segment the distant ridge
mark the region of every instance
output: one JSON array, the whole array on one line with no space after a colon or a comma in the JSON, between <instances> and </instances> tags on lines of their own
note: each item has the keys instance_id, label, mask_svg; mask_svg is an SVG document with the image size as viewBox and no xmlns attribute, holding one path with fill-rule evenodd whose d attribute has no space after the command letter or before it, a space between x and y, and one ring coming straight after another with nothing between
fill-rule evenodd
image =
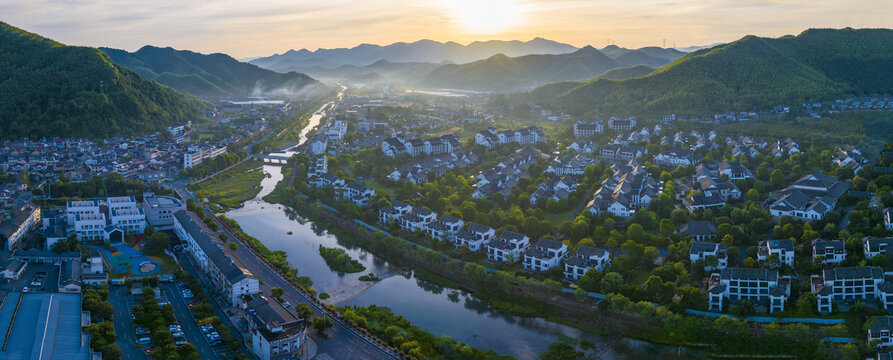
<instances>
[{"instance_id":1,"label":"distant ridge","mask_svg":"<svg viewBox=\"0 0 893 360\"><path fill-rule=\"evenodd\" d=\"M400 42L384 46L369 44L362 44L352 48L320 49L313 51L305 49L288 51L284 53L255 59L249 62L261 67L280 72L297 71L314 66L331 69L344 65L366 66L381 60L397 63L418 62L439 63L443 62L464 63L485 59L497 54L502 54L512 57L534 54L562 54L576 51L577 47L541 38L535 38L529 41L503 41L499 40L483 41L475 41L465 46L451 41L443 43L425 39L410 43Z\"/></svg>"},{"instance_id":2,"label":"distant ridge","mask_svg":"<svg viewBox=\"0 0 893 360\"><path fill-rule=\"evenodd\" d=\"M196 52L149 46L145 46L133 53L122 50L107 48L100 48L113 62L127 67L147 78L191 94L204 97L235 96L258 96L270 93L278 93L282 95L298 94L321 84L305 74L292 72L282 74L239 61L225 54L201 54Z\"/></svg>"}]
</instances>

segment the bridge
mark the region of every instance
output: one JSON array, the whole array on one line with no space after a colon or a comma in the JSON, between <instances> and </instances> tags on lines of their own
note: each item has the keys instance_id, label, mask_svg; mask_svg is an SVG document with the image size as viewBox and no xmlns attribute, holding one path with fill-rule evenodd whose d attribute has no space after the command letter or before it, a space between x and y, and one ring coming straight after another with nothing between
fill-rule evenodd
<instances>
[{"instance_id":1,"label":"bridge","mask_svg":"<svg viewBox=\"0 0 893 360\"><path fill-rule=\"evenodd\" d=\"M264 164L277 165L286 165L290 157L285 155L268 153L264 154L260 154L252 155L252 158L262 160Z\"/></svg>"}]
</instances>

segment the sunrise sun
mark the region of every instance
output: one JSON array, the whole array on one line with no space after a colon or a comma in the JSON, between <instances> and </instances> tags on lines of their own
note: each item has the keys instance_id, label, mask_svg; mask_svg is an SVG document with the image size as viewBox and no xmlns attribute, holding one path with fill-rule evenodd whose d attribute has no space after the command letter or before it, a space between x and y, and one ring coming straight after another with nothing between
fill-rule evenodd
<instances>
[{"instance_id":1,"label":"sunrise sun","mask_svg":"<svg viewBox=\"0 0 893 360\"><path fill-rule=\"evenodd\" d=\"M497 33L518 24L521 16L520 5L514 0L450 0L444 4L450 11L454 22L467 32L475 35Z\"/></svg>"}]
</instances>

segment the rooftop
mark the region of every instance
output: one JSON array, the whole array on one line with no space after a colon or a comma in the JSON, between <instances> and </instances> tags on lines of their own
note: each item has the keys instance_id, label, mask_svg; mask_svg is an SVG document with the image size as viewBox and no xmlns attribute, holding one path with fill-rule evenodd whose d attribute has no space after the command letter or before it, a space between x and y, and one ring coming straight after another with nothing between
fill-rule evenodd
<instances>
[{"instance_id":1,"label":"rooftop","mask_svg":"<svg viewBox=\"0 0 893 360\"><path fill-rule=\"evenodd\" d=\"M89 355L89 345L86 337L81 331L81 294L43 293L8 293L0 311L0 330L9 329L8 338L4 339L6 347L0 354L0 358L13 360L22 359L87 359ZM7 331L0 331L6 337Z\"/></svg>"}]
</instances>

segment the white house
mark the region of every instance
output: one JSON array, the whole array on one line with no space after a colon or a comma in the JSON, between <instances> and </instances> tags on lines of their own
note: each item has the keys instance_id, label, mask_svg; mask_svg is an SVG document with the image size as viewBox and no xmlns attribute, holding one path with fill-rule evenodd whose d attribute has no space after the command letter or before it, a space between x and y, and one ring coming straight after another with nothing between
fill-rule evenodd
<instances>
[{"instance_id":1,"label":"white house","mask_svg":"<svg viewBox=\"0 0 893 360\"><path fill-rule=\"evenodd\" d=\"M456 248L465 245L472 251L478 251L495 238L495 230L491 227L475 223L470 223L465 230L460 230L456 233L455 242Z\"/></svg>"},{"instance_id":2,"label":"white house","mask_svg":"<svg viewBox=\"0 0 893 360\"><path fill-rule=\"evenodd\" d=\"M714 311L722 311L726 297L733 303L744 300L767 305L771 313L784 311L784 304L790 294L790 278L780 278L777 270L749 268L726 268L721 271L718 284L714 284L708 291L709 301L709 310Z\"/></svg>"},{"instance_id":3,"label":"white house","mask_svg":"<svg viewBox=\"0 0 893 360\"><path fill-rule=\"evenodd\" d=\"M523 257L523 268L529 271L545 271L553 267L560 265L563 258L567 253L567 245L561 242L545 238L541 238L533 245L522 251Z\"/></svg>"},{"instance_id":4,"label":"white house","mask_svg":"<svg viewBox=\"0 0 893 360\"><path fill-rule=\"evenodd\" d=\"M870 326L867 333L867 342L877 341L877 348L884 348L893 346L893 327L893 316L876 316L869 319Z\"/></svg>"},{"instance_id":5,"label":"white house","mask_svg":"<svg viewBox=\"0 0 893 360\"><path fill-rule=\"evenodd\" d=\"M785 264L793 268L794 264L794 246L791 239L781 239L777 240L767 240L761 241L759 245L758 258L759 261L768 261L770 257L774 255L777 256L781 264Z\"/></svg>"},{"instance_id":6,"label":"white house","mask_svg":"<svg viewBox=\"0 0 893 360\"><path fill-rule=\"evenodd\" d=\"M585 246L578 247L575 254L568 256L564 262L565 269L564 276L570 280L576 280L585 275L587 271L594 269L602 271L610 264L610 252L604 249Z\"/></svg>"},{"instance_id":7,"label":"white house","mask_svg":"<svg viewBox=\"0 0 893 360\"><path fill-rule=\"evenodd\" d=\"M521 256L521 252L529 246L530 240L528 236L510 231L504 229L500 236L486 245L487 251L487 257L490 261L499 262L512 262L522 260Z\"/></svg>"},{"instance_id":8,"label":"white house","mask_svg":"<svg viewBox=\"0 0 893 360\"><path fill-rule=\"evenodd\" d=\"M831 312L833 303L860 301L878 299L886 310L890 310L893 306L893 302L889 295L893 295L893 284L885 284L884 271L879 267L871 266L863 267L848 267L828 269L824 269L820 275L813 275L810 280L812 292L817 296L818 311L826 314Z\"/></svg>"},{"instance_id":9,"label":"white house","mask_svg":"<svg viewBox=\"0 0 893 360\"><path fill-rule=\"evenodd\" d=\"M814 239L812 245L813 259L821 256L825 257L822 263L839 263L846 259L846 250L844 240L830 240Z\"/></svg>"},{"instance_id":10,"label":"white house","mask_svg":"<svg viewBox=\"0 0 893 360\"><path fill-rule=\"evenodd\" d=\"M247 305L247 314L246 318L251 336L251 350L260 360L289 359L298 358L302 352L306 339L309 327L305 320L299 318L277 301L271 301L262 295L251 300Z\"/></svg>"},{"instance_id":11,"label":"white house","mask_svg":"<svg viewBox=\"0 0 893 360\"><path fill-rule=\"evenodd\" d=\"M695 241L691 243L690 254L690 260L692 263L700 260L706 262L705 270L709 271L715 269L725 269L728 265L727 248L727 244L707 242ZM716 259L716 265L709 264L711 259Z\"/></svg>"}]
</instances>

